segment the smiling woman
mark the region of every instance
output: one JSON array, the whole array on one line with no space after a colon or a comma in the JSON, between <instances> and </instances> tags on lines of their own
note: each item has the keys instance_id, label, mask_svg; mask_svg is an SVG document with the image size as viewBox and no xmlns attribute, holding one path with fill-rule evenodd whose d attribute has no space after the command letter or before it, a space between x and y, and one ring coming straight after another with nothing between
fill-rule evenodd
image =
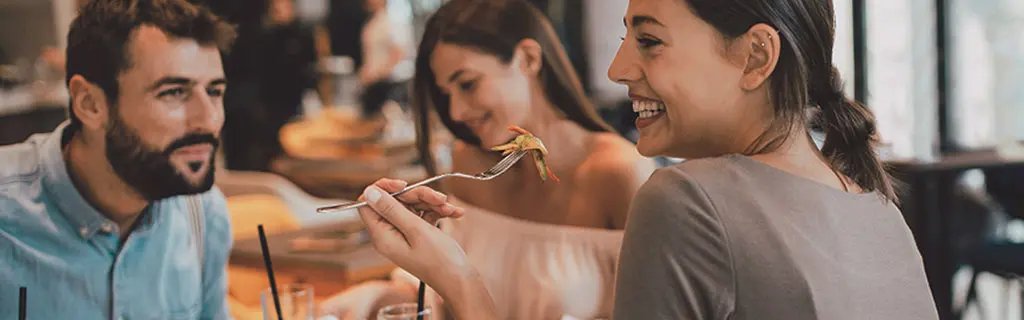
<instances>
[{"instance_id":1,"label":"smiling woman","mask_svg":"<svg viewBox=\"0 0 1024 320\"><path fill-rule=\"evenodd\" d=\"M840 76L833 65L834 15L831 1L809 0L630 0L625 16L627 32L608 73L609 78L628 87L641 130L637 149L646 156L664 155L688 158L684 163L656 171L634 197L625 230L615 288L614 319L937 319L919 252L897 206L890 179L874 154L875 124L871 111L842 94ZM473 268L453 240L417 218L374 187L366 192L371 207L359 210L381 252L437 289L461 319L497 319L509 293L492 291L497 303L487 299L490 288L484 284L490 266ZM817 149L809 134L809 121L817 121L827 134L823 148ZM461 103L460 88L448 84L453 105ZM523 186L514 192L519 196L534 191ZM480 112L467 120L485 119Z\"/></svg>"},{"instance_id":2,"label":"smiling woman","mask_svg":"<svg viewBox=\"0 0 1024 320\"><path fill-rule=\"evenodd\" d=\"M510 112L504 108L526 111L546 107L590 132L609 132L613 131L599 116L586 96L580 81L551 25L540 11L524 1L503 1L458 2L443 7L430 18L418 51L414 89L414 103L419 114L418 140L423 148L430 138L429 123L431 109L435 109L442 122L457 138L471 145L492 146L509 140L514 136L504 129L509 125L516 125L530 129L523 118L526 112ZM531 72L537 79L536 88L515 83L524 81L521 75L514 75L512 67L537 69ZM471 101L484 105L502 105L507 107L486 112L459 110ZM492 71L503 70L499 77L482 77ZM479 91L497 94L493 98L474 94ZM525 58L540 59L527 65L518 62ZM484 128L486 117L495 117L489 127ZM524 48L533 51L527 56L522 56ZM424 160L430 162L433 157L424 153ZM488 90L492 86L503 90ZM488 134L482 135L479 131L484 129Z\"/></svg>"},{"instance_id":3,"label":"smiling woman","mask_svg":"<svg viewBox=\"0 0 1024 320\"><path fill-rule=\"evenodd\" d=\"M455 0L447 2L428 20L417 58L413 100L418 116L419 149L434 174L430 125L436 116L457 139L453 147L453 172L485 172L502 158L490 148L547 150L533 154L533 161L520 161L502 176L486 182L446 180L442 188L454 202L467 208L466 218L442 225L464 247L468 260L481 267L488 280L486 284L505 303L497 310L502 317L512 319L600 318L610 316L612 286L622 231L633 194L654 168L653 162L640 156L629 142L616 134L598 117L549 22L542 12L525 0ZM389 284L369 284L325 306L334 313L357 319L373 307L357 301L381 301L387 292L404 292L410 301L415 298L415 283L396 282ZM502 255L494 255L495 248L501 248Z\"/></svg>"},{"instance_id":4,"label":"smiling woman","mask_svg":"<svg viewBox=\"0 0 1024 320\"><path fill-rule=\"evenodd\" d=\"M641 114L638 148L644 155L671 155L692 160L657 172L637 194L624 242L615 313L617 318L768 319L936 318L918 252L897 208L890 179L874 153L875 124L870 110L843 95L841 80L832 62L834 15L830 1L632 0L626 13L627 35L609 70L610 78L629 87L630 95ZM827 133L823 149L817 150L808 135L808 121L817 121Z\"/></svg>"}]
</instances>

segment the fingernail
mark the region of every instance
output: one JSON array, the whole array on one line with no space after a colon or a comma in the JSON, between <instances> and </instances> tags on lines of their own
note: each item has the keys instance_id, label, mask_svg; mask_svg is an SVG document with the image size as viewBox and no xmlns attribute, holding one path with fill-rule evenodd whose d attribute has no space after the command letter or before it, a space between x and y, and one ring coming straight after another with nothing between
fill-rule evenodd
<instances>
[{"instance_id":1,"label":"fingernail","mask_svg":"<svg viewBox=\"0 0 1024 320\"><path fill-rule=\"evenodd\" d=\"M436 194L440 199L447 200L447 195L443 193L435 191Z\"/></svg>"},{"instance_id":2,"label":"fingernail","mask_svg":"<svg viewBox=\"0 0 1024 320\"><path fill-rule=\"evenodd\" d=\"M369 186L364 192L364 194L368 202L375 203L380 199L382 194L381 192L378 188L374 186Z\"/></svg>"}]
</instances>

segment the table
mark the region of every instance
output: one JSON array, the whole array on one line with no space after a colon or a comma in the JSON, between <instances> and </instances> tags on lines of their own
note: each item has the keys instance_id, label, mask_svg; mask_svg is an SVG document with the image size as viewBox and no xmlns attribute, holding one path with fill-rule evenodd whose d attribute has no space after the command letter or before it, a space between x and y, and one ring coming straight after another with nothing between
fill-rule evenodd
<instances>
[{"instance_id":1,"label":"table","mask_svg":"<svg viewBox=\"0 0 1024 320\"><path fill-rule=\"evenodd\" d=\"M271 161L270 170L289 179L312 195L324 198L356 198L366 186L383 177L413 181L427 178L425 168L418 164L419 156L415 143L415 132L399 130L406 124L401 116L383 117L364 119L355 114L332 109L285 125L280 132L280 141L286 154Z\"/></svg>"},{"instance_id":2,"label":"table","mask_svg":"<svg viewBox=\"0 0 1024 320\"><path fill-rule=\"evenodd\" d=\"M352 285L368 280L385 279L396 266L375 251L359 222L312 227L268 236L268 247L271 253L275 277L278 284L301 282L313 285L316 297L318 301L340 292ZM249 306L259 306L259 292L269 286L265 270L260 244L258 238L237 241L233 246L230 258L231 282L246 283L246 292L232 292L233 296ZM299 252L291 249L291 240L313 235L338 234L348 234L332 238L340 240L344 243L335 250L327 250L320 252Z\"/></svg>"},{"instance_id":3,"label":"table","mask_svg":"<svg viewBox=\"0 0 1024 320\"><path fill-rule=\"evenodd\" d=\"M953 278L958 266L954 254L954 235L951 226L952 219L957 212L950 210L954 207L956 183L960 174L971 169L1019 168L1024 166L1024 159L1004 159L993 150L980 150L949 155L932 162L908 161L894 161L888 162L900 180L907 184L908 188L901 198L902 202L900 206L914 235L921 253L940 319L953 319Z\"/></svg>"}]
</instances>

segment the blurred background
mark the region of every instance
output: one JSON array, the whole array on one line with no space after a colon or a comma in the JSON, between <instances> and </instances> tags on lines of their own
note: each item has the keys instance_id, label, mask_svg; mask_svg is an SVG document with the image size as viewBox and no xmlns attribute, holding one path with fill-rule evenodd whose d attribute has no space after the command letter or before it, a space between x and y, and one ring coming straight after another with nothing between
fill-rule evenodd
<instances>
[{"instance_id":1,"label":"blurred background","mask_svg":"<svg viewBox=\"0 0 1024 320\"><path fill-rule=\"evenodd\" d=\"M881 141L880 152L904 183L902 208L921 249L941 314L951 317L1020 319L1024 299L1018 275L1024 272L1024 266L1011 264L1005 256L1024 256L1019 244L1024 235L1024 151L1024 34L1024 0L836 0L835 62L846 80L847 93L870 106L877 117ZM223 57L230 85L225 102L226 120L219 164L223 168L218 183L240 212L277 207L290 213L282 230L313 227L321 223L307 209L328 199L351 199L362 187L383 176L412 180L426 177L415 149L415 130L407 93L416 46L426 19L444 0L192 0L207 5L239 27L240 35L232 52ZM33 133L49 132L66 118L68 95L64 84L63 49L69 24L82 0L0 0L0 145L20 142ZM621 20L627 1L532 0L554 24L589 95L604 116L625 138L635 138L632 113L623 87L606 80L605 73L624 31ZM449 137L440 129L434 149L443 168ZM383 39L387 46L363 46ZM665 165L680 159L660 159ZM359 277L378 276L371 271Z\"/></svg>"}]
</instances>

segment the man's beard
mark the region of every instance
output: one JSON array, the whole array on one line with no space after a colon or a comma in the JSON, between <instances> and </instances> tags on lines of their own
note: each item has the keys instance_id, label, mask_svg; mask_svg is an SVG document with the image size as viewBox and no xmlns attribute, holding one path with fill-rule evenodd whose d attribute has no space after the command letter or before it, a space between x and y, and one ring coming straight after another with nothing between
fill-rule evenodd
<instances>
[{"instance_id":1,"label":"man's beard","mask_svg":"<svg viewBox=\"0 0 1024 320\"><path fill-rule=\"evenodd\" d=\"M144 145L137 132L127 127L116 111L111 117L111 124L105 138L106 142L106 156L115 173L149 202L180 195L198 194L207 191L212 187L214 180L214 157L218 144L217 138L211 134L203 134L191 133L174 141L163 151L151 149ZM174 167L170 161L170 156L176 149L201 143L209 143L213 146L206 175L199 184L193 184ZM197 171L202 163L190 163L189 167Z\"/></svg>"}]
</instances>

